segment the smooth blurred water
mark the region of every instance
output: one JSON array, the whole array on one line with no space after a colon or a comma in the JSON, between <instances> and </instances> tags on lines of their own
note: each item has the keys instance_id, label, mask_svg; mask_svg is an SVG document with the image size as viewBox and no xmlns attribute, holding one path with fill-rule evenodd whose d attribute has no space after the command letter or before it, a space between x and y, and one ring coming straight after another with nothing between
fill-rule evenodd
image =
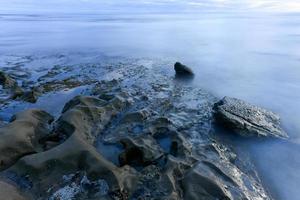
<instances>
[{"instance_id":1,"label":"smooth blurred water","mask_svg":"<svg viewBox=\"0 0 300 200\"><path fill-rule=\"evenodd\" d=\"M290 141L293 145L271 142L264 142L257 144L241 143L251 147L258 166L261 170L267 183L272 183L271 190L274 190L278 199L295 199L299 197L298 187L300 183L300 154L298 145L300 140L300 14L273 14L251 13L228 14L220 13L174 14L89 14L56 14L34 15L8 14L2 13L0 17L0 55L25 55L82 52L80 53L97 52L113 56L159 58L180 61L192 67L196 74L193 84L197 87L201 87L213 93L220 98L226 95L243 99L260 106L273 110L281 115L284 127L291 137Z\"/></svg>"}]
</instances>

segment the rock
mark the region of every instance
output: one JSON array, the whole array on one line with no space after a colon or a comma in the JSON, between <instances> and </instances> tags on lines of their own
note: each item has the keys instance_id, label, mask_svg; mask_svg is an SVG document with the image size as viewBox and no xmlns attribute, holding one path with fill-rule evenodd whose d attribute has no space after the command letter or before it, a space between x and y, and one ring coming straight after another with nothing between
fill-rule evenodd
<instances>
[{"instance_id":1,"label":"rock","mask_svg":"<svg viewBox=\"0 0 300 200\"><path fill-rule=\"evenodd\" d=\"M26 155L41 151L42 146L39 142L40 139L49 133L48 126L53 120L52 116L45 112L40 110L28 110L17 114L12 118L12 122L0 128L0 171L10 166L16 162L20 158L25 155Z\"/></svg>"},{"instance_id":2,"label":"rock","mask_svg":"<svg viewBox=\"0 0 300 200\"><path fill-rule=\"evenodd\" d=\"M9 76L3 72L1 70L0 73L0 83L3 87L5 89L9 89L15 87L17 84L17 82Z\"/></svg>"},{"instance_id":3,"label":"rock","mask_svg":"<svg viewBox=\"0 0 300 200\"><path fill-rule=\"evenodd\" d=\"M164 110L162 114L154 111L147 106L136 104L132 105L130 99L130 93L108 91L109 95L100 91L102 95L97 94L98 98L91 96L78 96L69 101L64 107L61 115L57 121L52 124L52 132L47 132L38 142L37 149L33 148L34 154L24 155L12 166L4 171L8 174L13 174L10 179L17 184L25 178L26 182L26 189L36 199L151 199L189 200L190 199L269 199L258 178L247 167L245 171L235 163L237 155L232 150L221 145L207 136L195 145L190 138L194 133L189 129L179 129L170 117L170 113L175 114L174 110ZM98 142L106 142L110 145L122 145L119 151L112 151L119 159L119 163L115 164L107 158L101 149L95 149ZM190 112L181 122L184 123L196 115ZM190 123L186 125L192 128L196 124ZM43 134L43 129L35 131ZM203 136L202 132L196 132L199 136ZM109 148L107 145L100 148ZM183 107L180 112L185 112Z\"/></svg>"},{"instance_id":4,"label":"rock","mask_svg":"<svg viewBox=\"0 0 300 200\"><path fill-rule=\"evenodd\" d=\"M149 112L146 110L142 110L138 112L134 112L126 114L122 120L122 123L140 123L144 121L149 115Z\"/></svg>"},{"instance_id":5,"label":"rock","mask_svg":"<svg viewBox=\"0 0 300 200\"><path fill-rule=\"evenodd\" d=\"M44 196L42 191L46 191L49 186L55 183L64 174L72 174L79 170L85 171L89 177L96 178L106 179L110 192L127 190L127 188L133 187L136 178L135 170L127 166L119 168L109 161L104 158L93 146L97 137L114 116L119 112L127 105L126 100L116 95L111 101L107 102L94 97L86 97L78 96L67 103L59 120L56 122L55 133L62 136L65 140L59 141L57 145L46 151L26 156L19 160L15 165L8 169L8 172L12 172L21 176L28 175L34 184L32 190L34 194ZM68 186L61 192L70 191L74 195L74 187ZM57 195L62 195L60 191ZM75 193L77 191L75 187Z\"/></svg>"},{"instance_id":6,"label":"rock","mask_svg":"<svg viewBox=\"0 0 300 200\"><path fill-rule=\"evenodd\" d=\"M252 166L245 163L245 166L239 165L232 161L232 151L222 145L215 143L201 145L197 150L201 156L197 155L194 157L198 160L192 167L187 169L180 180L180 184L182 185L184 200L226 199L230 200L237 199L255 199L270 200L267 193L264 189L255 171L252 171ZM242 161L245 162L245 157ZM240 169L246 170L246 172Z\"/></svg>"},{"instance_id":7,"label":"rock","mask_svg":"<svg viewBox=\"0 0 300 200\"><path fill-rule=\"evenodd\" d=\"M189 171L185 176L181 182L182 182L184 194L184 200L206 200L221 199L228 200L233 199L231 195L228 192L223 184L218 181L219 177L216 176L213 172L208 170L204 168L205 172L200 170L202 169L195 167Z\"/></svg>"},{"instance_id":8,"label":"rock","mask_svg":"<svg viewBox=\"0 0 300 200\"><path fill-rule=\"evenodd\" d=\"M40 94L40 92L35 88L29 91L25 91L20 87L18 85L17 81L16 81L12 78L3 72L0 71L0 85L2 85L3 89L9 90L10 92L10 98L15 99L19 98L23 100L31 103L35 103L37 101L38 97Z\"/></svg>"},{"instance_id":9,"label":"rock","mask_svg":"<svg viewBox=\"0 0 300 200\"><path fill-rule=\"evenodd\" d=\"M280 126L280 117L274 113L250 104L244 101L235 98L225 97L222 100L215 104L214 108L217 121L221 123L224 126L233 130L237 133L243 136L269 137L282 138L288 138L287 134Z\"/></svg>"},{"instance_id":10,"label":"rock","mask_svg":"<svg viewBox=\"0 0 300 200\"><path fill-rule=\"evenodd\" d=\"M123 145L125 149L125 151L119 155L119 161L121 165L122 166L126 164L132 165L135 166L144 166L148 165L152 163L158 159L163 156L163 151L161 148L153 138L149 135L139 135L141 136L133 137L129 137L125 138L120 141Z\"/></svg>"},{"instance_id":11,"label":"rock","mask_svg":"<svg viewBox=\"0 0 300 200\"><path fill-rule=\"evenodd\" d=\"M24 93L21 97L22 100L30 103L36 103L41 93L35 89L30 90L32 91L28 91L24 92Z\"/></svg>"},{"instance_id":12,"label":"rock","mask_svg":"<svg viewBox=\"0 0 300 200\"><path fill-rule=\"evenodd\" d=\"M24 92L21 87L19 87L17 82L12 78L8 75L1 71L0 72L0 85L2 85L3 89L7 89L10 90L11 94L11 98L14 99L18 97L23 95Z\"/></svg>"},{"instance_id":13,"label":"rock","mask_svg":"<svg viewBox=\"0 0 300 200\"><path fill-rule=\"evenodd\" d=\"M169 174L165 171L158 167L154 165L150 165L146 167L141 171L141 175L139 177L139 181L138 185L134 190L133 194L130 197L130 199L159 199L180 200L179 194L177 189L176 186L176 181L174 175L175 174Z\"/></svg>"},{"instance_id":14,"label":"rock","mask_svg":"<svg viewBox=\"0 0 300 200\"><path fill-rule=\"evenodd\" d=\"M24 200L29 199L25 197L24 194L21 193L17 187L13 185L6 182L0 180L0 199L11 200Z\"/></svg>"},{"instance_id":15,"label":"rock","mask_svg":"<svg viewBox=\"0 0 300 200\"><path fill-rule=\"evenodd\" d=\"M176 70L176 75L186 75L184 76L188 75L190 76L194 75L193 71L188 67L184 65L179 62L176 62L174 66L175 72Z\"/></svg>"}]
</instances>

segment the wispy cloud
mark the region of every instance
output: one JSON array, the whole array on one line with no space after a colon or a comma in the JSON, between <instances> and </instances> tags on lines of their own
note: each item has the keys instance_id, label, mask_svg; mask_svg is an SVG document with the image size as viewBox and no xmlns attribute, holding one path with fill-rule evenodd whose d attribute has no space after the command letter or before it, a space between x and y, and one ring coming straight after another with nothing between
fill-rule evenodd
<instances>
[{"instance_id":1,"label":"wispy cloud","mask_svg":"<svg viewBox=\"0 0 300 200\"><path fill-rule=\"evenodd\" d=\"M167 11L196 10L206 10L208 11L213 10L218 11L220 10L225 11L229 10L234 11L250 11L248 10L261 11L300 12L300 1L290 0L218 0L42 0L0 0L0 12L4 10L22 10L33 11L56 10L68 11L97 10L119 10L128 11L137 10L141 11L146 10L155 10L169 12Z\"/></svg>"}]
</instances>

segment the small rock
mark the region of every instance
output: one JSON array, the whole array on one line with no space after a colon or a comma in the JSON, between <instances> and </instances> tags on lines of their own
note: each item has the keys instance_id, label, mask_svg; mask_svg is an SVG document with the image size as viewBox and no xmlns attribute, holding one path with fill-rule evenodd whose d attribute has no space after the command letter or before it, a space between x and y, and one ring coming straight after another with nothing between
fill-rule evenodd
<instances>
[{"instance_id":1,"label":"small rock","mask_svg":"<svg viewBox=\"0 0 300 200\"><path fill-rule=\"evenodd\" d=\"M20 96L24 93L21 87L19 87L17 81L16 81L8 75L1 71L0 72L0 85L2 85L3 89L5 89L10 90L11 94L11 98L14 99L15 99Z\"/></svg>"},{"instance_id":2,"label":"small rock","mask_svg":"<svg viewBox=\"0 0 300 200\"><path fill-rule=\"evenodd\" d=\"M193 71L188 67L184 65L179 62L176 62L174 66L175 72L176 70L176 75L194 75Z\"/></svg>"},{"instance_id":3,"label":"small rock","mask_svg":"<svg viewBox=\"0 0 300 200\"><path fill-rule=\"evenodd\" d=\"M17 82L9 76L3 72L1 70L0 73L0 83L3 87L5 89L9 89L16 86L17 84Z\"/></svg>"},{"instance_id":4,"label":"small rock","mask_svg":"<svg viewBox=\"0 0 300 200\"><path fill-rule=\"evenodd\" d=\"M222 123L224 126L233 130L237 133L243 136L271 137L282 138L288 138L287 134L280 126L280 117L274 113L250 104L244 101L235 98L225 97L222 100L215 104L214 108L217 121Z\"/></svg>"},{"instance_id":5,"label":"small rock","mask_svg":"<svg viewBox=\"0 0 300 200\"><path fill-rule=\"evenodd\" d=\"M33 90L24 92L24 93L21 97L22 100L30 103L36 103L40 94L39 92L34 89Z\"/></svg>"}]
</instances>

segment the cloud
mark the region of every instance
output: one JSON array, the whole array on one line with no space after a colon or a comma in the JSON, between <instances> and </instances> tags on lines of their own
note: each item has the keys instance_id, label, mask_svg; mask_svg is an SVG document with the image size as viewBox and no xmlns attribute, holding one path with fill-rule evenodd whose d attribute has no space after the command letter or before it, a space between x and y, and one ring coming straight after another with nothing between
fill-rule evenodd
<instances>
[{"instance_id":1,"label":"cloud","mask_svg":"<svg viewBox=\"0 0 300 200\"><path fill-rule=\"evenodd\" d=\"M0 0L0 12L6 10L15 11L19 10L31 12L36 11L67 11L77 12L84 11L109 11L113 10L117 11L130 12L135 11L139 12L144 11L159 11L163 12L186 11L195 11L199 10L210 11L212 10L217 11L253 11L272 11L276 12L280 11L289 12L300 12L300 2L296 2L295 0L222 0L42 0Z\"/></svg>"}]
</instances>

